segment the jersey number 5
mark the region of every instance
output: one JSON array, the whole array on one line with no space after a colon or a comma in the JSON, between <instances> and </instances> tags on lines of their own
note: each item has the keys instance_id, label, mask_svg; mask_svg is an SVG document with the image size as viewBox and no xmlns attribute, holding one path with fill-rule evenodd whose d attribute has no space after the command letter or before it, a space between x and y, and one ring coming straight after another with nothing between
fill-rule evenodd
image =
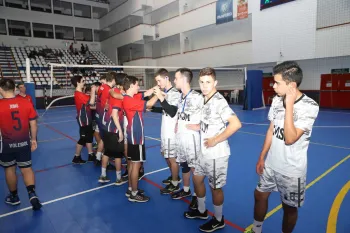
<instances>
[{"instance_id":1,"label":"jersey number 5","mask_svg":"<svg viewBox=\"0 0 350 233\"><path fill-rule=\"evenodd\" d=\"M21 123L20 118L19 118L15 115L19 114L19 111L15 111L11 112L12 119L13 121L17 121L17 124L13 126L13 129L17 131L19 131L23 128L22 127Z\"/></svg>"}]
</instances>

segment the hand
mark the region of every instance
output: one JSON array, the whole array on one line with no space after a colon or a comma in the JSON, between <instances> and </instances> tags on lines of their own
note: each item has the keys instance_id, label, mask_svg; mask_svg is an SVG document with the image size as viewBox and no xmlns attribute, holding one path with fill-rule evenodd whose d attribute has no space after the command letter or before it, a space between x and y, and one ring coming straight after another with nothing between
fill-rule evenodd
<instances>
[{"instance_id":1,"label":"hand","mask_svg":"<svg viewBox=\"0 0 350 233\"><path fill-rule=\"evenodd\" d=\"M144 97L147 97L153 94L153 88L150 89L144 92Z\"/></svg>"},{"instance_id":2,"label":"hand","mask_svg":"<svg viewBox=\"0 0 350 233\"><path fill-rule=\"evenodd\" d=\"M165 93L161 91L159 87L158 86L154 88L153 93L157 96L160 101L163 101L164 99L164 97Z\"/></svg>"},{"instance_id":3,"label":"hand","mask_svg":"<svg viewBox=\"0 0 350 233\"><path fill-rule=\"evenodd\" d=\"M35 140L31 140L31 152L35 151L37 148L37 141Z\"/></svg>"},{"instance_id":4,"label":"hand","mask_svg":"<svg viewBox=\"0 0 350 233\"><path fill-rule=\"evenodd\" d=\"M95 93L96 92L96 88L98 88L94 85L92 85L91 88L91 93Z\"/></svg>"},{"instance_id":5,"label":"hand","mask_svg":"<svg viewBox=\"0 0 350 233\"><path fill-rule=\"evenodd\" d=\"M264 168L264 163L265 163L264 159L259 159L259 160L256 165L256 171L258 175L262 175Z\"/></svg>"},{"instance_id":6,"label":"hand","mask_svg":"<svg viewBox=\"0 0 350 233\"><path fill-rule=\"evenodd\" d=\"M122 137L124 136L122 131L120 129L119 132L119 137L118 142L122 142L124 138Z\"/></svg>"},{"instance_id":7,"label":"hand","mask_svg":"<svg viewBox=\"0 0 350 233\"><path fill-rule=\"evenodd\" d=\"M211 137L213 138L205 138L204 141L204 145L206 148L213 147L217 145L217 143L215 139L215 137Z\"/></svg>"},{"instance_id":8,"label":"hand","mask_svg":"<svg viewBox=\"0 0 350 233\"><path fill-rule=\"evenodd\" d=\"M123 90L120 90L121 94L124 95L127 93Z\"/></svg>"},{"instance_id":9,"label":"hand","mask_svg":"<svg viewBox=\"0 0 350 233\"><path fill-rule=\"evenodd\" d=\"M186 127L187 129L195 131L200 131L200 124L187 124Z\"/></svg>"},{"instance_id":10,"label":"hand","mask_svg":"<svg viewBox=\"0 0 350 233\"><path fill-rule=\"evenodd\" d=\"M286 95L285 102L287 106L289 104L294 105L295 102L297 98L297 92L296 87L292 86L288 86L288 89Z\"/></svg>"}]
</instances>

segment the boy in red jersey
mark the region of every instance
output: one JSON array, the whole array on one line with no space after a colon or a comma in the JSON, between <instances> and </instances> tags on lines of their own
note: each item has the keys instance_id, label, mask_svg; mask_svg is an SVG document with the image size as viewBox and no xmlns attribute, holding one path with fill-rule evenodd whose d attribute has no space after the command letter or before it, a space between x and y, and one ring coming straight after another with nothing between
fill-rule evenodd
<instances>
[{"instance_id":1,"label":"boy in red jersey","mask_svg":"<svg viewBox=\"0 0 350 233\"><path fill-rule=\"evenodd\" d=\"M21 97L27 100L28 100L32 105L33 103L31 96L26 94L26 88L23 82L20 82L17 86L17 87L19 90L19 94L16 95L16 97Z\"/></svg>"},{"instance_id":2,"label":"boy in red jersey","mask_svg":"<svg viewBox=\"0 0 350 233\"><path fill-rule=\"evenodd\" d=\"M126 193L129 201L136 202L145 202L149 201L149 197L145 196L138 188L139 172L141 166L141 162L146 162L145 147L145 139L144 135L143 118L143 114L146 110L146 108L150 108L154 105L157 100L157 97L154 97L147 102L141 98L152 95L153 89L148 90L142 94L138 94L139 88L138 79L133 76L128 76L125 80L124 85L124 89L126 93L123 100L123 106L126 116L128 122L127 129L127 135L128 149L127 151L128 159L132 161L128 167L129 179L129 187Z\"/></svg>"},{"instance_id":3,"label":"boy in red jersey","mask_svg":"<svg viewBox=\"0 0 350 233\"><path fill-rule=\"evenodd\" d=\"M75 102L77 113L77 119L79 127L80 138L76 146L76 152L74 157L71 163L78 164L83 164L87 162L81 158L81 151L84 145L86 145L89 154L88 161L94 161L95 157L93 153L92 144L93 139L92 116L91 110L90 106L94 105L95 99L95 95L88 95L83 92L83 88L85 84L85 78L81 76L74 76L71 81L73 85L76 89L74 95ZM91 86L91 92L94 93L95 91L95 86Z\"/></svg>"},{"instance_id":4,"label":"boy in red jersey","mask_svg":"<svg viewBox=\"0 0 350 233\"><path fill-rule=\"evenodd\" d=\"M39 210L42 206L35 192L35 177L32 169L31 154L37 147L36 135L37 133L37 115L32 104L30 104L28 100L15 97L15 83L10 79L0 79L0 94L4 98L0 100L0 165L5 168L5 174L6 180L10 193L5 200L6 203L12 205L17 205L21 203L17 192L17 186L16 165L20 168L28 193L30 202L33 206L33 210ZM29 125L32 137L31 141L29 137Z\"/></svg>"}]
</instances>

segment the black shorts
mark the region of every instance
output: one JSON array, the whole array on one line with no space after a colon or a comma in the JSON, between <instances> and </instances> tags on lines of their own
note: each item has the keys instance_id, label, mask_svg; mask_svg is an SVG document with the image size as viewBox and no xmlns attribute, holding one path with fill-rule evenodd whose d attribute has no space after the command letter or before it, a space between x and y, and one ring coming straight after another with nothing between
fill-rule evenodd
<instances>
[{"instance_id":1,"label":"black shorts","mask_svg":"<svg viewBox=\"0 0 350 233\"><path fill-rule=\"evenodd\" d=\"M138 145L128 144L127 155L128 155L128 159L132 161L133 162L145 162L146 160L145 145Z\"/></svg>"},{"instance_id":2,"label":"black shorts","mask_svg":"<svg viewBox=\"0 0 350 233\"><path fill-rule=\"evenodd\" d=\"M104 148L105 150L104 155L105 155L112 158L122 158L124 155L124 144L122 140L122 142L118 142L119 138L119 135L118 134L105 131L102 133L103 137L102 139L104 143Z\"/></svg>"},{"instance_id":3,"label":"black shorts","mask_svg":"<svg viewBox=\"0 0 350 233\"><path fill-rule=\"evenodd\" d=\"M93 128L91 123L90 125L84 126L80 126L79 129L80 138L77 144L84 145L87 143L92 143L93 141L93 132L94 134Z\"/></svg>"},{"instance_id":4,"label":"black shorts","mask_svg":"<svg viewBox=\"0 0 350 233\"><path fill-rule=\"evenodd\" d=\"M19 150L11 152L5 153L1 153L0 156L0 165L5 168L11 167L16 165L20 168L27 168L32 166L31 155L31 151L30 147L26 148L23 148Z\"/></svg>"}]
</instances>

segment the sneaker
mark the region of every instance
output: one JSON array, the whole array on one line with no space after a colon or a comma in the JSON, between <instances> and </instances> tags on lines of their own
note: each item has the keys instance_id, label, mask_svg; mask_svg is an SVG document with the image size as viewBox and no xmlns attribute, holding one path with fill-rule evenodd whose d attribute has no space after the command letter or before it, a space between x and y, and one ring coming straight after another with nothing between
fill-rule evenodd
<instances>
[{"instance_id":1,"label":"sneaker","mask_svg":"<svg viewBox=\"0 0 350 233\"><path fill-rule=\"evenodd\" d=\"M12 195L11 193L7 195L5 199L5 203L12 205L19 205L21 203L18 195Z\"/></svg>"},{"instance_id":2,"label":"sneaker","mask_svg":"<svg viewBox=\"0 0 350 233\"><path fill-rule=\"evenodd\" d=\"M94 162L96 160L96 156L92 153L93 154L89 154L88 158L88 162Z\"/></svg>"},{"instance_id":3,"label":"sneaker","mask_svg":"<svg viewBox=\"0 0 350 233\"><path fill-rule=\"evenodd\" d=\"M131 195L131 191L128 189L125 194L126 197L130 197ZM144 190L140 189L138 189L138 193L143 194L144 194Z\"/></svg>"},{"instance_id":4,"label":"sneaker","mask_svg":"<svg viewBox=\"0 0 350 233\"><path fill-rule=\"evenodd\" d=\"M30 194L29 192L29 199L32 206L33 210L40 210L42 206L42 205L39 200L35 192L31 192Z\"/></svg>"},{"instance_id":5,"label":"sneaker","mask_svg":"<svg viewBox=\"0 0 350 233\"><path fill-rule=\"evenodd\" d=\"M175 186L171 183L164 188L160 190L160 193L163 194L171 194L180 190L180 188L179 184L176 186Z\"/></svg>"},{"instance_id":6,"label":"sneaker","mask_svg":"<svg viewBox=\"0 0 350 233\"><path fill-rule=\"evenodd\" d=\"M98 160L96 157L96 160L94 162L95 166L101 167L101 160Z\"/></svg>"},{"instance_id":7,"label":"sneaker","mask_svg":"<svg viewBox=\"0 0 350 233\"><path fill-rule=\"evenodd\" d=\"M116 171L115 165L114 167L111 163L109 163L106 168L107 171L114 170L112 171Z\"/></svg>"},{"instance_id":8,"label":"sneaker","mask_svg":"<svg viewBox=\"0 0 350 233\"><path fill-rule=\"evenodd\" d=\"M179 190L181 191L175 193L171 195L172 199L180 199L186 197L191 196L191 190L190 190L187 192L184 191L184 189Z\"/></svg>"},{"instance_id":9,"label":"sneaker","mask_svg":"<svg viewBox=\"0 0 350 233\"><path fill-rule=\"evenodd\" d=\"M110 182L110 179L106 176L100 176L99 180L97 181L100 183L106 183Z\"/></svg>"},{"instance_id":10,"label":"sneaker","mask_svg":"<svg viewBox=\"0 0 350 233\"><path fill-rule=\"evenodd\" d=\"M115 185L119 186L124 184L128 182L128 178L121 177L121 179L117 180L116 179Z\"/></svg>"},{"instance_id":11,"label":"sneaker","mask_svg":"<svg viewBox=\"0 0 350 233\"><path fill-rule=\"evenodd\" d=\"M195 210L191 210L187 211L184 213L184 217L191 219L207 219L208 217L208 212L206 209L204 213L202 213L197 209Z\"/></svg>"},{"instance_id":12,"label":"sneaker","mask_svg":"<svg viewBox=\"0 0 350 233\"><path fill-rule=\"evenodd\" d=\"M243 232L245 233L255 233L253 229L248 229Z\"/></svg>"},{"instance_id":13,"label":"sneaker","mask_svg":"<svg viewBox=\"0 0 350 233\"><path fill-rule=\"evenodd\" d=\"M142 203L147 202L151 199L150 198L139 192L136 192L138 193L134 196L131 194L128 199L129 201L134 202L138 202Z\"/></svg>"},{"instance_id":14,"label":"sneaker","mask_svg":"<svg viewBox=\"0 0 350 233\"><path fill-rule=\"evenodd\" d=\"M122 177L127 178L128 176L128 170L126 169L124 173L123 172Z\"/></svg>"},{"instance_id":15,"label":"sneaker","mask_svg":"<svg viewBox=\"0 0 350 233\"><path fill-rule=\"evenodd\" d=\"M172 180L172 176L169 176L169 177L161 182L165 185L169 185L170 184ZM178 182L181 183L182 181L182 180L178 175Z\"/></svg>"},{"instance_id":16,"label":"sneaker","mask_svg":"<svg viewBox=\"0 0 350 233\"><path fill-rule=\"evenodd\" d=\"M189 206L190 209L194 210L198 208L198 200L196 196L192 196L192 198L191 202Z\"/></svg>"},{"instance_id":17,"label":"sneaker","mask_svg":"<svg viewBox=\"0 0 350 233\"><path fill-rule=\"evenodd\" d=\"M199 227L200 230L204 232L212 232L225 227L224 218L224 216L223 215L221 221L218 221L213 215L212 219L207 222Z\"/></svg>"},{"instance_id":18,"label":"sneaker","mask_svg":"<svg viewBox=\"0 0 350 233\"><path fill-rule=\"evenodd\" d=\"M80 157L82 156L74 156L73 160L72 161L73 164L84 164L87 162Z\"/></svg>"}]
</instances>

